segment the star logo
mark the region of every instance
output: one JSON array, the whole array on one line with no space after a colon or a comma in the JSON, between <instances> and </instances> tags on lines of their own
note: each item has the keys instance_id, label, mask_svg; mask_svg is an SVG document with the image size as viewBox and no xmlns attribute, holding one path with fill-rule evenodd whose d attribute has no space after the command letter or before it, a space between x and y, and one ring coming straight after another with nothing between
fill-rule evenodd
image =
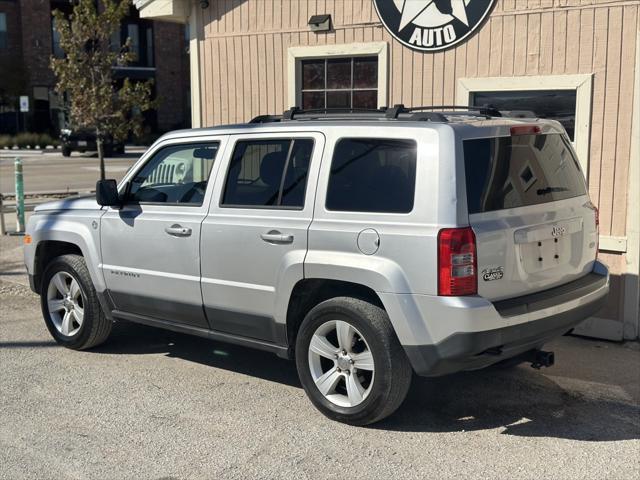
<instances>
[{"instance_id":1,"label":"star logo","mask_svg":"<svg viewBox=\"0 0 640 480\"><path fill-rule=\"evenodd\" d=\"M498 0L373 0L378 14L385 28L399 41L410 48L422 51L441 51L452 47L460 43L473 34L482 24Z\"/></svg>"},{"instance_id":2,"label":"star logo","mask_svg":"<svg viewBox=\"0 0 640 480\"><path fill-rule=\"evenodd\" d=\"M448 23L452 18L456 18L461 21L464 25L469 26L466 9L471 0L402 0L400 25L398 30L402 30L411 23L427 27L435 20L437 22L444 17L448 17L444 23Z\"/></svg>"}]
</instances>

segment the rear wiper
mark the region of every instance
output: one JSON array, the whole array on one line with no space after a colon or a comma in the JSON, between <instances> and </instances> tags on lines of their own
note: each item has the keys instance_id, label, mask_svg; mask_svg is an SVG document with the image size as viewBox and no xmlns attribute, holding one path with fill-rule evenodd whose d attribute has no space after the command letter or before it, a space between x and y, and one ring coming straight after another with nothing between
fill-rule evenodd
<instances>
[{"instance_id":1,"label":"rear wiper","mask_svg":"<svg viewBox=\"0 0 640 480\"><path fill-rule=\"evenodd\" d=\"M570 189L563 187L547 187L542 189L538 189L536 193L539 195L545 195L549 193L558 192L568 191Z\"/></svg>"}]
</instances>

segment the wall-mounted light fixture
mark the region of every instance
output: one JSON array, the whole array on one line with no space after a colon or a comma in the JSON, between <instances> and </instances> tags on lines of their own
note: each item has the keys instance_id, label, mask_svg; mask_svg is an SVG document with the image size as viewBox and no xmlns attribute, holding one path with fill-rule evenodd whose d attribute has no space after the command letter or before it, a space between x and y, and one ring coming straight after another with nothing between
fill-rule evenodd
<instances>
[{"instance_id":1,"label":"wall-mounted light fixture","mask_svg":"<svg viewBox=\"0 0 640 480\"><path fill-rule=\"evenodd\" d=\"M205 9L209 7L209 1L207 0L200 0L200 2L199 2L202 9Z\"/></svg>"},{"instance_id":2,"label":"wall-mounted light fixture","mask_svg":"<svg viewBox=\"0 0 640 480\"><path fill-rule=\"evenodd\" d=\"M308 19L308 24L311 31L318 32L325 32L331 30L331 14L320 14L318 15L314 15Z\"/></svg>"}]
</instances>

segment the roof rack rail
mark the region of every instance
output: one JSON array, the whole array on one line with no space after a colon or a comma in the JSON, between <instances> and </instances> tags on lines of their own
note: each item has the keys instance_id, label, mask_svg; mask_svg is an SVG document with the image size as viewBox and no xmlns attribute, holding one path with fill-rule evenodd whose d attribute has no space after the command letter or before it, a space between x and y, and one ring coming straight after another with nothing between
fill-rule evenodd
<instances>
[{"instance_id":1,"label":"roof rack rail","mask_svg":"<svg viewBox=\"0 0 640 480\"><path fill-rule=\"evenodd\" d=\"M303 109L296 106L290 108L281 115L259 115L250 120L249 123L268 123L288 121L305 118L314 119L324 116L329 117L337 117L345 119L365 119L370 118L399 119L401 114L405 114L401 119L416 121L429 121L447 123L449 115L470 115L486 117L501 117L501 113L491 105L477 106L459 106L453 105L406 107L402 104L397 104L392 107L370 108L329 108ZM424 111L426 110L439 110L437 111Z\"/></svg>"},{"instance_id":2,"label":"roof rack rail","mask_svg":"<svg viewBox=\"0 0 640 480\"><path fill-rule=\"evenodd\" d=\"M270 115L266 114L268 115L259 115L251 119L248 123L252 124L263 123L268 123L279 122L283 119L281 115Z\"/></svg>"},{"instance_id":3,"label":"roof rack rail","mask_svg":"<svg viewBox=\"0 0 640 480\"><path fill-rule=\"evenodd\" d=\"M305 115L323 114L327 115L336 114L384 114L386 110L386 107L376 109L370 108L326 108L302 109L298 107L292 107L283 113L282 118L284 120L293 120L296 116Z\"/></svg>"},{"instance_id":4,"label":"roof rack rail","mask_svg":"<svg viewBox=\"0 0 640 480\"><path fill-rule=\"evenodd\" d=\"M408 113L417 112L425 110L439 110L440 115L444 116L443 112L449 115L452 114L473 114L490 117L501 117L502 115L500 111L491 105L475 106L442 105L423 106L413 107L406 107L402 104L397 104L388 109L386 114L387 118L398 118L399 113ZM455 110L463 110L466 112L455 112ZM454 110L450 112L447 110Z\"/></svg>"}]
</instances>

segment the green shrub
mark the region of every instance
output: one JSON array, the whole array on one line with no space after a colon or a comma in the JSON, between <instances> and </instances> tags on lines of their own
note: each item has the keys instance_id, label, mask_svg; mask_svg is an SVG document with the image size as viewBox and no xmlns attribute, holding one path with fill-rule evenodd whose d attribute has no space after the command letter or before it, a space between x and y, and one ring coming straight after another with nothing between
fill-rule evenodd
<instances>
[{"instance_id":1,"label":"green shrub","mask_svg":"<svg viewBox=\"0 0 640 480\"><path fill-rule=\"evenodd\" d=\"M13 139L11 136L7 135L0 135L0 149L11 148L13 145Z\"/></svg>"},{"instance_id":2,"label":"green shrub","mask_svg":"<svg viewBox=\"0 0 640 480\"><path fill-rule=\"evenodd\" d=\"M36 133L23 132L14 136L6 135L0 135L0 149L11 148L17 146L20 148L34 148L38 147L44 149L48 146L58 147L60 145L60 141L51 137L49 134L45 133L40 134Z\"/></svg>"},{"instance_id":3,"label":"green shrub","mask_svg":"<svg viewBox=\"0 0 640 480\"><path fill-rule=\"evenodd\" d=\"M38 139L39 135L35 133L20 133L15 136L15 144L20 148L34 148L38 143Z\"/></svg>"},{"instance_id":4,"label":"green shrub","mask_svg":"<svg viewBox=\"0 0 640 480\"><path fill-rule=\"evenodd\" d=\"M50 135L46 133L42 133L44 134L38 134L38 138L37 145L42 149L47 148L45 147L52 144L52 139Z\"/></svg>"}]
</instances>

